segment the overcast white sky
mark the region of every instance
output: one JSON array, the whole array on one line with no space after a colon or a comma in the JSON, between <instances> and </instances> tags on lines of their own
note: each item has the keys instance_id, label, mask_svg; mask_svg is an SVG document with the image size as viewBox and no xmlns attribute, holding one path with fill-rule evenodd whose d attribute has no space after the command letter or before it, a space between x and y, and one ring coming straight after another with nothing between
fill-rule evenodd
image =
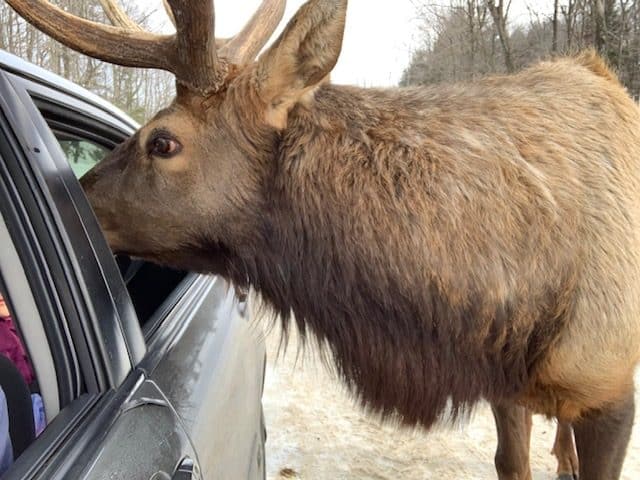
<instances>
[{"instance_id":1,"label":"overcast white sky","mask_svg":"<svg viewBox=\"0 0 640 480\"><path fill-rule=\"evenodd\" d=\"M356 84L364 86L389 86L396 85L409 61L412 51L419 43L417 14L414 5L421 0L349 0L347 24L341 57L332 75L332 82L344 84ZM262 0L216 0L216 34L221 37L229 37L237 32L260 4ZM527 6L531 6L535 10L548 10L552 0L512 0L512 18L514 22L523 22L528 20ZM281 29L302 4L305 0L288 0L285 17L279 29ZM448 0L431 0L431 4L448 4ZM161 0L151 0L162 11Z\"/></svg>"}]
</instances>

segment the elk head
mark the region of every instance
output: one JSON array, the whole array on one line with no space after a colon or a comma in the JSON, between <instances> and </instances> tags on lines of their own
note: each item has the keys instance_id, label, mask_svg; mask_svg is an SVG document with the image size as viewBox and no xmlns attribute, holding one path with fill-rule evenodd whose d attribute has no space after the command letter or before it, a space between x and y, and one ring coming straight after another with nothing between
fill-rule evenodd
<instances>
[{"instance_id":1,"label":"elk head","mask_svg":"<svg viewBox=\"0 0 640 480\"><path fill-rule=\"evenodd\" d=\"M273 45L255 62L255 57L277 26L284 12L285 0L264 0L258 10L239 34L231 39L216 39L214 33L214 6L212 0L168 0L165 5L176 27L175 35L157 35L144 31L128 17L113 0L100 0L114 27L76 17L43 0L6 0L18 13L40 30L73 49L101 60L126 66L163 69L174 73L177 84L177 96L170 106L159 113L83 178L82 183L113 250L185 268L216 271L215 265L204 265L192 254L204 243L222 248L229 244L240 247L259 226L246 220L264 207L263 185L273 177L277 146L281 131L286 127L288 112L329 74L336 62L341 48L347 0L312 0L303 6Z\"/></svg>"}]
</instances>

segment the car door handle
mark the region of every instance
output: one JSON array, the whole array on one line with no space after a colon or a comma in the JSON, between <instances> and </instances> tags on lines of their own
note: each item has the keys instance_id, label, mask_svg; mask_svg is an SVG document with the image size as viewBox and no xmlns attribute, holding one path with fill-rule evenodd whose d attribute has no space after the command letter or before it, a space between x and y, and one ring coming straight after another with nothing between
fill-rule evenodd
<instances>
[{"instance_id":1,"label":"car door handle","mask_svg":"<svg viewBox=\"0 0 640 480\"><path fill-rule=\"evenodd\" d=\"M172 476L172 480L200 480L200 472L197 464L189 457L185 457L181 462Z\"/></svg>"}]
</instances>

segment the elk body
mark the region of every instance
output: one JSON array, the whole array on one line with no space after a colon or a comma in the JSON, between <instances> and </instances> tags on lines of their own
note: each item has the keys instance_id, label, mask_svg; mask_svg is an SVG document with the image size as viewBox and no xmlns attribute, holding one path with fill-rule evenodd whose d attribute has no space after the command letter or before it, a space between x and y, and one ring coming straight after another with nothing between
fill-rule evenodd
<instances>
[{"instance_id":1,"label":"elk body","mask_svg":"<svg viewBox=\"0 0 640 480\"><path fill-rule=\"evenodd\" d=\"M238 38L215 42L211 1L168 1L177 26L176 36L157 36L120 27L99 26L65 14L45 2L9 1L24 17L68 45L93 56L132 66L163 68L176 73L178 92L176 100L82 179L82 183L113 249L177 267L221 274L238 285L254 287L287 324L292 320L329 350L342 377L369 411L428 428L448 411L459 415L483 398L492 402L499 438L496 465L500 479L531 479L528 461L529 411L554 416L574 426L582 479L618 479L633 421L633 374L640 355L640 121L639 110L596 53L542 63L515 75L489 78L473 83L402 89L365 89L332 85L324 81L339 58L347 0L312 0L303 6L278 39L257 61L251 61L261 44L251 32L260 23L262 41L271 33L282 10L267 1Z\"/></svg>"}]
</instances>

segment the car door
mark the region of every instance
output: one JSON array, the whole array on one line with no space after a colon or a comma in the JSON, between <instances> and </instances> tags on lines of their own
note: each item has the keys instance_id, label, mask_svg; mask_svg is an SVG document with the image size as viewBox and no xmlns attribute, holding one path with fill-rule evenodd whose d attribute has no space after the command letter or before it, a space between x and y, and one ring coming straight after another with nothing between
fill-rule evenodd
<instances>
[{"instance_id":1,"label":"car door","mask_svg":"<svg viewBox=\"0 0 640 480\"><path fill-rule=\"evenodd\" d=\"M4 255L9 248L3 248L2 275L11 270L9 290L16 311L22 311L22 293L14 286L20 284L28 288L38 307L34 314L42 324L47 342L38 347L51 349L51 357L61 359L54 365L59 389L58 402L46 430L17 460L5 478L112 478L133 479L166 478L186 472L192 478L198 478L197 455L175 411L157 386L136 365L147 353L142 333L121 280L114 262L101 235L90 236L91 231L99 232L88 207L81 204L84 197L65 160L61 159L55 139L19 78L0 72L0 89L2 185L2 216L6 246L16 251L13 260ZM18 318L26 324L36 323L34 318ZM32 250L25 253L27 244Z\"/></svg>"},{"instance_id":2,"label":"car door","mask_svg":"<svg viewBox=\"0 0 640 480\"><path fill-rule=\"evenodd\" d=\"M183 298L176 310L149 339L149 355L139 364L167 396L178 413L198 452L204 479L264 479L264 450L265 434L261 400L264 376L265 356L261 330L251 320L243 304L236 301L227 283L220 278L204 277L196 282L194 287L202 290L203 294ZM183 322L184 316L189 317L189 322Z\"/></svg>"},{"instance_id":3,"label":"car door","mask_svg":"<svg viewBox=\"0 0 640 480\"><path fill-rule=\"evenodd\" d=\"M99 478L110 468L119 467L109 474L114 478L150 478L154 465L158 472L178 472L186 478L253 479L264 478L264 445L265 435L261 401L265 356L261 329L250 321L246 303L237 301L231 287L220 278L179 272L125 259L118 259L129 292L124 291L123 282L83 195L62 154L77 154L79 149L97 154L91 144L109 150L131 133L135 125L110 111L107 105L81 101L78 97L15 75L9 75L10 81L25 110L48 148L57 175L64 178L66 194L59 202L60 208L67 209L72 206L84 236L99 264L102 278L118 316L123 341L130 354L130 372L119 387L121 403L116 402L116 420L94 453L85 478ZM77 175L89 167L84 160L73 157L70 164ZM62 149L51 148L55 139Z\"/></svg>"}]
</instances>

